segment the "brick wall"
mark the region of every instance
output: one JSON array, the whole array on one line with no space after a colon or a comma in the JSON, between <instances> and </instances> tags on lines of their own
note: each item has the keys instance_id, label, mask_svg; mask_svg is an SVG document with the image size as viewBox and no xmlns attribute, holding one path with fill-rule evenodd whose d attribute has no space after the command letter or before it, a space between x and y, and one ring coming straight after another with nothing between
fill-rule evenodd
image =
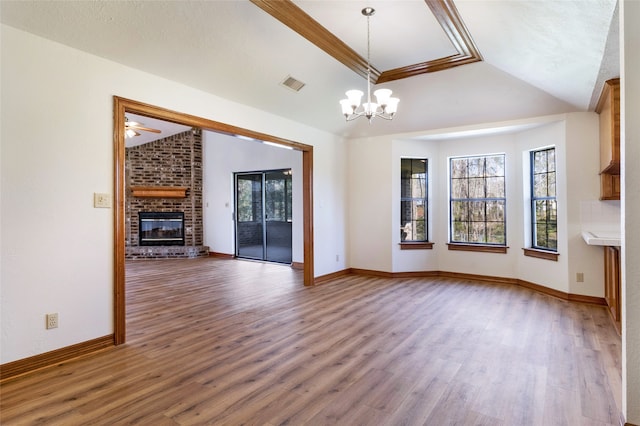
<instances>
[{"instance_id":1,"label":"brick wall","mask_svg":"<svg viewBox=\"0 0 640 426\"><path fill-rule=\"evenodd\" d=\"M202 135L200 129L195 129L149 143L126 149L125 157L126 201L125 211L126 227L126 258L155 257L195 257L193 253L201 254L209 250L203 250L202 173ZM138 215L139 211L183 211L185 218L185 248L182 250L173 246L171 250L159 248L139 247L139 231ZM152 186L187 187L186 198L158 198L132 197L131 186Z\"/></svg>"}]
</instances>

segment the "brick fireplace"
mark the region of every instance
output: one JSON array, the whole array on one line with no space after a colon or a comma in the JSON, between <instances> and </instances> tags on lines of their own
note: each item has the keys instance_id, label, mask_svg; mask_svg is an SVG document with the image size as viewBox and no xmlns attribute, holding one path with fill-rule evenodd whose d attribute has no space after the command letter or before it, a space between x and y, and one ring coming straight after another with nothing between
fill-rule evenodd
<instances>
[{"instance_id":1,"label":"brick fireplace","mask_svg":"<svg viewBox=\"0 0 640 426\"><path fill-rule=\"evenodd\" d=\"M182 133L142 145L127 148L125 155L125 172L127 193L125 209L126 233L125 255L127 259L191 258L208 256L208 247L203 245L202 176L202 135L200 129L193 129ZM151 244L141 243L141 213L143 217L155 216L159 218L178 217L182 218L182 230L181 241L174 238L165 244L161 241ZM143 229L144 235L165 235L174 222L167 221L157 221L156 228Z\"/></svg>"}]
</instances>

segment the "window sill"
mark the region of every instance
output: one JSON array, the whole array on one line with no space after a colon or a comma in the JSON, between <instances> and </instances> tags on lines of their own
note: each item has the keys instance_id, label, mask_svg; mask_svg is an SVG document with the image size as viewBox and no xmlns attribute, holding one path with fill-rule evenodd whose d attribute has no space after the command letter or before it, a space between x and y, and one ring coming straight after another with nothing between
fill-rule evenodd
<instances>
[{"instance_id":1,"label":"window sill","mask_svg":"<svg viewBox=\"0 0 640 426\"><path fill-rule=\"evenodd\" d=\"M433 249L433 242L400 242L399 245L401 250L405 250L426 249Z\"/></svg>"},{"instance_id":2,"label":"window sill","mask_svg":"<svg viewBox=\"0 0 640 426\"><path fill-rule=\"evenodd\" d=\"M524 254L526 256L537 258L554 261L558 262L559 253L543 250L531 248L523 248Z\"/></svg>"},{"instance_id":3,"label":"window sill","mask_svg":"<svg viewBox=\"0 0 640 426\"><path fill-rule=\"evenodd\" d=\"M471 251L475 252L496 253L500 253L504 254L507 253L508 246L483 245L479 244L471 244L451 243L447 243L448 250L459 251Z\"/></svg>"}]
</instances>

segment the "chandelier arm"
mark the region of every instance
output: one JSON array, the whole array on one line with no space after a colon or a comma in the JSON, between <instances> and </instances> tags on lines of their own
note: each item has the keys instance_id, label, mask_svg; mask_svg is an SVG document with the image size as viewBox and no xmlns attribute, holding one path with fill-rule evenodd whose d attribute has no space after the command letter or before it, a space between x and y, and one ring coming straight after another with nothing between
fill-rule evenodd
<instances>
[{"instance_id":1,"label":"chandelier arm","mask_svg":"<svg viewBox=\"0 0 640 426\"><path fill-rule=\"evenodd\" d=\"M376 114L375 117L378 117L387 120L393 120L393 115L388 114L384 113L379 113L381 114Z\"/></svg>"},{"instance_id":2,"label":"chandelier arm","mask_svg":"<svg viewBox=\"0 0 640 426\"><path fill-rule=\"evenodd\" d=\"M347 122L352 121L364 115L364 113L362 112L357 112L359 113L354 113L346 117L346 120Z\"/></svg>"}]
</instances>

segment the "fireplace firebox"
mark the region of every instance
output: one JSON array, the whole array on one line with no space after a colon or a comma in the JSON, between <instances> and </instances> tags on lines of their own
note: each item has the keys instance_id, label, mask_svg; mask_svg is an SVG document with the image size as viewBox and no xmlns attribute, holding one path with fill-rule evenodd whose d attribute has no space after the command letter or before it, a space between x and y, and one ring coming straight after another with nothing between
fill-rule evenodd
<instances>
[{"instance_id":1,"label":"fireplace firebox","mask_svg":"<svg viewBox=\"0 0 640 426\"><path fill-rule=\"evenodd\" d=\"M178 245L185 246L184 229L184 212L139 212L139 246L159 246Z\"/></svg>"}]
</instances>

